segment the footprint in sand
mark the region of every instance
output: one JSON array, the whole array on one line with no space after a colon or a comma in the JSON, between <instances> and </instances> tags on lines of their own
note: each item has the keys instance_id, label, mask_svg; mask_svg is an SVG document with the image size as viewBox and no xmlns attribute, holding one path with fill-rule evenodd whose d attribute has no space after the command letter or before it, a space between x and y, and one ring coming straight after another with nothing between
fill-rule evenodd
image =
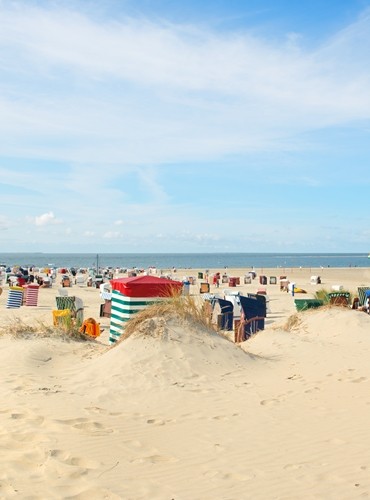
<instances>
[{"instance_id":1,"label":"footprint in sand","mask_svg":"<svg viewBox=\"0 0 370 500\"><path fill-rule=\"evenodd\" d=\"M148 424L154 425L161 426L171 423L175 423L176 421L176 419L165 419L167 420L158 419L152 418L154 419L149 419L145 422Z\"/></svg>"},{"instance_id":2,"label":"footprint in sand","mask_svg":"<svg viewBox=\"0 0 370 500\"><path fill-rule=\"evenodd\" d=\"M153 455L143 457L139 457L129 462L136 464L145 463L149 463L156 464L163 463L176 462L179 460L176 458L171 456L167 456L155 454Z\"/></svg>"},{"instance_id":3,"label":"footprint in sand","mask_svg":"<svg viewBox=\"0 0 370 500\"><path fill-rule=\"evenodd\" d=\"M27 422L28 423L33 424L39 426L44 422L45 418L32 413L23 413L11 412L9 416L10 419L15 420L26 420Z\"/></svg>"},{"instance_id":4,"label":"footprint in sand","mask_svg":"<svg viewBox=\"0 0 370 500\"><path fill-rule=\"evenodd\" d=\"M148 424L154 425L161 426L165 425L167 423L163 420L151 419L149 419L145 422Z\"/></svg>"},{"instance_id":5,"label":"footprint in sand","mask_svg":"<svg viewBox=\"0 0 370 500\"><path fill-rule=\"evenodd\" d=\"M44 435L40 433L29 431L17 431L13 432L8 432L7 434L7 438L19 443L27 443L31 444L32 442L41 443L46 441L47 437Z\"/></svg>"},{"instance_id":6,"label":"footprint in sand","mask_svg":"<svg viewBox=\"0 0 370 500\"><path fill-rule=\"evenodd\" d=\"M226 421L233 417L237 417L240 415L237 413L235 413L231 415L221 415L211 416L210 415L209 420L217 420Z\"/></svg>"},{"instance_id":7,"label":"footprint in sand","mask_svg":"<svg viewBox=\"0 0 370 500\"><path fill-rule=\"evenodd\" d=\"M15 420L27 418L27 415L20 413L12 413L10 416L10 418Z\"/></svg>"},{"instance_id":8,"label":"footprint in sand","mask_svg":"<svg viewBox=\"0 0 370 500\"><path fill-rule=\"evenodd\" d=\"M300 375L298 374L294 374L292 375L287 377L287 380L299 380L304 378Z\"/></svg>"},{"instance_id":9,"label":"footprint in sand","mask_svg":"<svg viewBox=\"0 0 370 500\"><path fill-rule=\"evenodd\" d=\"M278 399L268 399L266 400L262 400L260 401L260 405L265 406L275 404L279 404L281 401Z\"/></svg>"},{"instance_id":10,"label":"footprint in sand","mask_svg":"<svg viewBox=\"0 0 370 500\"><path fill-rule=\"evenodd\" d=\"M56 422L63 425L67 425L75 429L84 431L88 432L92 432L95 434L99 433L101 435L108 434L114 432L113 429L108 428L108 429L104 427L101 423L90 420L86 418L75 418L77 419L56 420Z\"/></svg>"},{"instance_id":11,"label":"footprint in sand","mask_svg":"<svg viewBox=\"0 0 370 500\"><path fill-rule=\"evenodd\" d=\"M222 479L227 480L243 482L244 481L248 481L254 479L255 476L252 474L247 474L229 473L225 473L227 474L223 474Z\"/></svg>"},{"instance_id":12,"label":"footprint in sand","mask_svg":"<svg viewBox=\"0 0 370 500\"><path fill-rule=\"evenodd\" d=\"M282 468L285 470L298 470L304 467L305 465L306 464L299 463L297 464L287 464Z\"/></svg>"},{"instance_id":13,"label":"footprint in sand","mask_svg":"<svg viewBox=\"0 0 370 500\"><path fill-rule=\"evenodd\" d=\"M233 473L226 473L223 471L208 470L202 474L204 477L210 479L219 479L231 481L235 481L240 482L249 481L255 478L255 475L250 473L246 474L242 474L231 472Z\"/></svg>"},{"instance_id":14,"label":"footprint in sand","mask_svg":"<svg viewBox=\"0 0 370 500\"><path fill-rule=\"evenodd\" d=\"M99 407L86 407L85 410L92 413L101 414L111 416L118 416L120 417L124 415L124 413L120 412L112 412L103 408Z\"/></svg>"},{"instance_id":15,"label":"footprint in sand","mask_svg":"<svg viewBox=\"0 0 370 500\"><path fill-rule=\"evenodd\" d=\"M101 464L98 462L93 460L89 460L83 457L78 457L72 455L66 451L59 449L54 449L49 452L50 457L64 464L76 467L80 467L86 469L97 469L101 467Z\"/></svg>"},{"instance_id":16,"label":"footprint in sand","mask_svg":"<svg viewBox=\"0 0 370 500\"><path fill-rule=\"evenodd\" d=\"M321 391L321 388L317 386L314 387L310 389L305 390L304 393L311 393L319 391Z\"/></svg>"},{"instance_id":17,"label":"footprint in sand","mask_svg":"<svg viewBox=\"0 0 370 500\"><path fill-rule=\"evenodd\" d=\"M143 444L138 440L131 440L127 441L124 441L123 444L125 447L131 450L136 450L141 449L143 448Z\"/></svg>"},{"instance_id":18,"label":"footprint in sand","mask_svg":"<svg viewBox=\"0 0 370 500\"><path fill-rule=\"evenodd\" d=\"M359 383L367 381L367 378L365 377L361 377L351 380L352 383Z\"/></svg>"}]
</instances>

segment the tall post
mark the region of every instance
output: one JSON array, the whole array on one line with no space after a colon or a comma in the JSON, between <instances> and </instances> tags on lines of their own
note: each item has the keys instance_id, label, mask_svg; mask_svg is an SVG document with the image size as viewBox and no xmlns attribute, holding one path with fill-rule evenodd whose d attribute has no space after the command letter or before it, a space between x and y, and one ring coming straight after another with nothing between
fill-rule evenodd
<instances>
[{"instance_id":1,"label":"tall post","mask_svg":"<svg viewBox=\"0 0 370 500\"><path fill-rule=\"evenodd\" d=\"M96 260L96 274L99 274L99 256L97 253Z\"/></svg>"}]
</instances>

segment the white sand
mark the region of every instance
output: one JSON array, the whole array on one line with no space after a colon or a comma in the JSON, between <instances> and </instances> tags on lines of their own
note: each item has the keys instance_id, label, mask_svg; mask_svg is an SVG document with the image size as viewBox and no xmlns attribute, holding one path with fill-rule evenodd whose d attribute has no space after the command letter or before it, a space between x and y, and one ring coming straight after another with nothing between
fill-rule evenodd
<instances>
[{"instance_id":1,"label":"white sand","mask_svg":"<svg viewBox=\"0 0 370 500\"><path fill-rule=\"evenodd\" d=\"M6 335L0 339L1 394L0 419L1 444L0 465L0 498L44 499L201 499L352 499L370 497L370 315L340 307L299 313L299 325L289 332L280 328L295 310L293 296L279 290L278 285L267 285L271 310L264 330L239 347L223 338L193 325L153 320L150 337L145 329L113 348L108 347L109 319L99 317L99 289L73 287L68 292L84 299L85 314L100 320L105 330L97 342L68 342L57 339L15 339ZM267 276L285 274L312 295L315 290L340 284L354 292L359 285L370 285L370 271L356 268L343 270L262 270ZM0 297L0 325L21 320L28 325L40 321L51 324L58 284L51 289L41 289L38 307L23 307L19 310L6 310L7 288ZM324 284L315 286L309 284L310 274L321 274ZM237 290L256 291L260 286L256 279L251 285L241 285ZM230 275L243 276L245 270L228 270ZM191 294L199 293L198 284L191 287ZM190 272L177 271L178 279Z\"/></svg>"}]
</instances>

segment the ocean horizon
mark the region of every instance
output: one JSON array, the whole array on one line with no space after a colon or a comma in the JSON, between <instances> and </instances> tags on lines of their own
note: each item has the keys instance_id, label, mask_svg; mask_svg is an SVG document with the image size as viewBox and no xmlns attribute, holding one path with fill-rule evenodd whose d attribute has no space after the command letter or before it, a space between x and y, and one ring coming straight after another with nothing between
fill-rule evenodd
<instances>
[{"instance_id":1,"label":"ocean horizon","mask_svg":"<svg viewBox=\"0 0 370 500\"><path fill-rule=\"evenodd\" d=\"M370 260L367 253L52 253L34 252L32 253L0 253L0 265L13 266L35 267L96 268L97 264L101 268L107 268L146 269L150 267L155 267L159 269L213 269L236 268L295 268L300 267L305 268L336 267L340 268L349 267L370 267Z\"/></svg>"}]
</instances>

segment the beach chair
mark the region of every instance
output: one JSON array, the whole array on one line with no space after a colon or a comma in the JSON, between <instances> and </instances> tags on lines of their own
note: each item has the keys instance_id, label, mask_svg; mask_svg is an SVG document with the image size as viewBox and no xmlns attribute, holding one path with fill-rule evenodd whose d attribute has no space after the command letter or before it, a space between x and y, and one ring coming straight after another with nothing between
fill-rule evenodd
<instances>
[{"instance_id":1,"label":"beach chair","mask_svg":"<svg viewBox=\"0 0 370 500\"><path fill-rule=\"evenodd\" d=\"M366 311L369 315L370 313L370 290L367 290L365 293L365 305Z\"/></svg>"},{"instance_id":2,"label":"beach chair","mask_svg":"<svg viewBox=\"0 0 370 500\"><path fill-rule=\"evenodd\" d=\"M111 283L101 283L99 289L100 287L100 297L105 300L111 300L112 296L112 288L110 284Z\"/></svg>"},{"instance_id":3,"label":"beach chair","mask_svg":"<svg viewBox=\"0 0 370 500\"><path fill-rule=\"evenodd\" d=\"M104 280L104 279L103 275L96 275L93 281L95 288L100 288L100 285L103 284Z\"/></svg>"},{"instance_id":4,"label":"beach chair","mask_svg":"<svg viewBox=\"0 0 370 500\"><path fill-rule=\"evenodd\" d=\"M325 304L323 300L315 299L295 299L294 301L296 308L297 311L304 311L308 309L317 308L321 307Z\"/></svg>"},{"instance_id":5,"label":"beach chair","mask_svg":"<svg viewBox=\"0 0 370 500\"><path fill-rule=\"evenodd\" d=\"M249 294L248 297L242 296L239 297L241 310L241 316L239 325L235 335L235 342L243 342L259 331L264 330L266 313L266 300L263 295Z\"/></svg>"},{"instance_id":6,"label":"beach chair","mask_svg":"<svg viewBox=\"0 0 370 500\"><path fill-rule=\"evenodd\" d=\"M64 309L62 310L54 310L52 311L53 319L53 325L56 326L68 326L70 325L72 321L71 312L69 309Z\"/></svg>"},{"instance_id":7,"label":"beach chair","mask_svg":"<svg viewBox=\"0 0 370 500\"><path fill-rule=\"evenodd\" d=\"M290 280L285 279L281 279L279 280L280 286L280 291L288 291L289 281Z\"/></svg>"},{"instance_id":8,"label":"beach chair","mask_svg":"<svg viewBox=\"0 0 370 500\"><path fill-rule=\"evenodd\" d=\"M58 310L63 310L70 309L71 317L75 320L78 325L81 325L83 321L83 302L80 298L73 296L62 297L60 296L56 296L56 302Z\"/></svg>"},{"instance_id":9,"label":"beach chair","mask_svg":"<svg viewBox=\"0 0 370 500\"><path fill-rule=\"evenodd\" d=\"M329 294L328 292L329 304L332 305L348 307L350 304L350 293L348 292L330 292Z\"/></svg>"},{"instance_id":10,"label":"beach chair","mask_svg":"<svg viewBox=\"0 0 370 500\"><path fill-rule=\"evenodd\" d=\"M359 306L363 306L365 305L366 297L366 292L369 291L370 291L370 287L362 286L358 288Z\"/></svg>"},{"instance_id":11,"label":"beach chair","mask_svg":"<svg viewBox=\"0 0 370 500\"><path fill-rule=\"evenodd\" d=\"M65 276L64 276L61 281L62 287L71 287L72 285L71 286L71 281L69 277Z\"/></svg>"},{"instance_id":12,"label":"beach chair","mask_svg":"<svg viewBox=\"0 0 370 500\"><path fill-rule=\"evenodd\" d=\"M83 323L84 319L84 305L82 299L78 297L75 297L75 309L76 307L75 314L76 322L79 326L80 325Z\"/></svg>"},{"instance_id":13,"label":"beach chair","mask_svg":"<svg viewBox=\"0 0 370 500\"><path fill-rule=\"evenodd\" d=\"M100 311L99 316L101 317L105 317L110 318L111 316L112 301L106 299L100 306Z\"/></svg>"},{"instance_id":14,"label":"beach chair","mask_svg":"<svg viewBox=\"0 0 370 500\"><path fill-rule=\"evenodd\" d=\"M237 294L225 294L224 299L225 300L230 302L233 306L233 312L234 320L236 319L240 319L241 315L241 309L240 302L239 298L240 292L235 293Z\"/></svg>"},{"instance_id":15,"label":"beach chair","mask_svg":"<svg viewBox=\"0 0 370 500\"><path fill-rule=\"evenodd\" d=\"M217 298L214 306L213 313L213 323L217 324L217 327L222 330L226 330L229 331L233 329L233 313L234 307L231 301L226 300Z\"/></svg>"},{"instance_id":16,"label":"beach chair","mask_svg":"<svg viewBox=\"0 0 370 500\"><path fill-rule=\"evenodd\" d=\"M75 284L79 286L84 286L86 283L86 279L85 275L81 274L79 275L78 273L75 278Z\"/></svg>"},{"instance_id":17,"label":"beach chair","mask_svg":"<svg viewBox=\"0 0 370 500\"><path fill-rule=\"evenodd\" d=\"M259 293L255 294L251 293L247 293L247 297L258 301L259 302L258 309L258 315L262 315L264 317L268 316L267 315L267 308L268 296L264 293Z\"/></svg>"}]
</instances>

